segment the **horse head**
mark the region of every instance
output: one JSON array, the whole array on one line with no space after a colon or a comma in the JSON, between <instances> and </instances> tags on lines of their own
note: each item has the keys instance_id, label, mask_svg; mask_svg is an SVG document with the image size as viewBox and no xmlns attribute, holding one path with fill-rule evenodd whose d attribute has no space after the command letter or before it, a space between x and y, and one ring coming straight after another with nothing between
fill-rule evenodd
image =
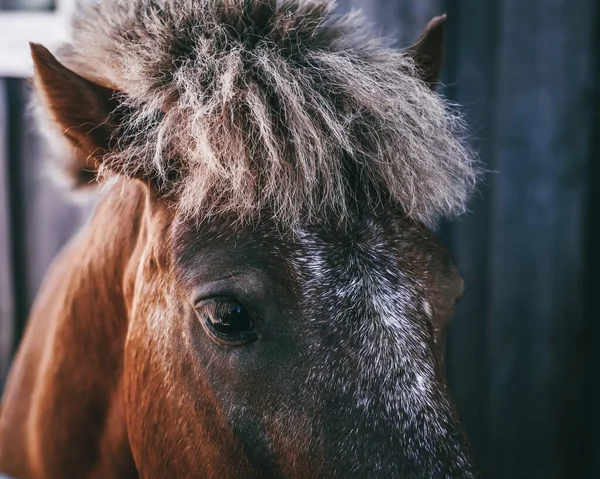
<instances>
[{"instance_id":1,"label":"horse head","mask_svg":"<svg viewBox=\"0 0 600 479\"><path fill-rule=\"evenodd\" d=\"M430 229L440 217L461 213L477 179L477 164L465 144L461 119L435 91L441 63L444 16L433 19L417 43L403 52L373 35L359 14L339 16L329 1L205 0L132 0L128 2L100 1L82 8L74 22L73 41L54 55L40 45L32 45L39 105L54 135L70 147L65 164L80 184L96 178L105 183L94 218L57 259L36 302L6 389L0 421L0 466L20 477L357 477L476 477L478 473L447 390L443 369L442 332L464 287L448 253Z\"/></svg>"}]
</instances>

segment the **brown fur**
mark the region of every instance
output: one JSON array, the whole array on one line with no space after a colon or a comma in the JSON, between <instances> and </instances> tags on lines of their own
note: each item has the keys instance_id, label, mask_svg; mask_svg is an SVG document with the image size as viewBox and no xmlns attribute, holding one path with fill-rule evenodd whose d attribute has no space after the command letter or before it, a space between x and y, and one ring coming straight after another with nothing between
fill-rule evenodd
<instances>
[{"instance_id":1,"label":"brown fur","mask_svg":"<svg viewBox=\"0 0 600 479\"><path fill-rule=\"evenodd\" d=\"M0 420L0 471L22 478L103 478L169 477L169 471L176 469L188 472L178 477L236 477L243 470L243 477L255 477L252 467L239 452L235 440L219 415L219 407L200 386L194 391L202 401L202 409L182 396L175 411L164 385L165 378L157 375L162 367L152 364L150 337L142 322L131 322L133 305L140 304L135 285L139 274L159 277L158 284L167 288L169 271L155 271L163 261L158 258L147 263L144 273L139 268L142 255L163 255L169 251L151 251L164 243L150 222L150 216L167 213L150 209L146 189L138 183L125 183L106 192L89 228L74 239L58 258L49 272L28 323L27 330L7 383ZM186 449L181 446L178 436L201 438L206 430L213 432L194 448ZM182 418L194 416L194 421L185 422ZM171 360L177 365L177 354ZM179 458L175 465L170 458Z\"/></svg>"},{"instance_id":2,"label":"brown fur","mask_svg":"<svg viewBox=\"0 0 600 479\"><path fill-rule=\"evenodd\" d=\"M185 318L184 303L165 304L165 292L180 287L174 277L169 236L173 234L172 214L143 184L129 180L105 190L89 227L64 250L50 270L34 308L7 383L0 416L0 471L22 478L152 478L175 477L182 478L331 477L317 453L324 445L312 442L309 418L282 412L269 431L276 446L280 476L251 463L232 433L231 425L222 415L222 406L196 369L197 358L186 348L180 323L165 321L161 312L169 310L177 317ZM424 273L426 297L432 306L436 340L462 290L462 282L451 263L440 263L443 254L424 228L415 229L420 244L409 248L400 260ZM191 245L195 238L187 234L177 240ZM437 357L440 375L442 361ZM169 297L180 295L173 290Z\"/></svg>"},{"instance_id":3,"label":"brown fur","mask_svg":"<svg viewBox=\"0 0 600 479\"><path fill-rule=\"evenodd\" d=\"M127 329L127 310L123 295L113 288L114 284L124 284L124 271L133 254L140 231L141 209L145 206L139 189L128 192L119 203L106 204L97 212L90 228L75 238L55 262L47 277L30 317L18 358L13 366L7 383L0 420L0 463L5 471L20 477L129 477L126 471L135 471L124 427L122 400L123 351ZM106 220L115 216L123 218L123 224ZM101 453L110 455L112 461L101 461Z\"/></svg>"}]
</instances>

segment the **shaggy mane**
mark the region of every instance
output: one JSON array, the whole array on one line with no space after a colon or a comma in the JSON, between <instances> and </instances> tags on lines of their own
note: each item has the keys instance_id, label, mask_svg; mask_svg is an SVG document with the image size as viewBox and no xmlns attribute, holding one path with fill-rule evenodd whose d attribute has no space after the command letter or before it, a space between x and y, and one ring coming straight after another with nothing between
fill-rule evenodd
<instances>
[{"instance_id":1,"label":"shaggy mane","mask_svg":"<svg viewBox=\"0 0 600 479\"><path fill-rule=\"evenodd\" d=\"M398 207L415 220L432 226L440 217L462 213L477 180L476 161L463 143L464 133L460 118L420 79L412 58L372 34L364 18L355 13L343 16L334 13L335 3L327 0L100 0L80 9L73 23L73 41L58 54L62 61L82 75L116 89L125 112L118 136L119 146L102 163L110 170L153 178L162 189L176 192L177 205L184 213L231 212L246 220L267 209L281 222L291 226L308 222L346 219L357 207L362 211Z\"/></svg>"}]
</instances>

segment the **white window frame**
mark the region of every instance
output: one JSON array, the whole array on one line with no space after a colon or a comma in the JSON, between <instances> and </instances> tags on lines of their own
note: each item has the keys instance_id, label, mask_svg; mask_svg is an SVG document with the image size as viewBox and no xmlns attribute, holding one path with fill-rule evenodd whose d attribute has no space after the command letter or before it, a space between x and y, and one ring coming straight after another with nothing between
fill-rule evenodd
<instances>
[{"instance_id":1,"label":"white window frame","mask_svg":"<svg viewBox=\"0 0 600 479\"><path fill-rule=\"evenodd\" d=\"M70 28L70 19L75 7L75 0L55 0L56 4L55 10L51 12L18 11L0 11L0 77L10 77L25 78L31 76L33 70L29 46L29 42L40 43L52 50L55 47L69 38Z\"/></svg>"}]
</instances>

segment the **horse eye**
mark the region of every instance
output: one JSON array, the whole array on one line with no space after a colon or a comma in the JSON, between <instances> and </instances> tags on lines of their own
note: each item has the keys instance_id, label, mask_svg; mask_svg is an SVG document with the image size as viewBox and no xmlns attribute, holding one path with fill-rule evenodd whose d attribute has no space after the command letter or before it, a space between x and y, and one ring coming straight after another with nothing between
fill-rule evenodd
<instances>
[{"instance_id":1,"label":"horse eye","mask_svg":"<svg viewBox=\"0 0 600 479\"><path fill-rule=\"evenodd\" d=\"M224 299L213 299L204 301L198 305L198 308L203 325L208 334L220 342L232 345L240 345L254 340L257 336L251 316L245 308L240 304L236 302Z\"/></svg>"}]
</instances>

